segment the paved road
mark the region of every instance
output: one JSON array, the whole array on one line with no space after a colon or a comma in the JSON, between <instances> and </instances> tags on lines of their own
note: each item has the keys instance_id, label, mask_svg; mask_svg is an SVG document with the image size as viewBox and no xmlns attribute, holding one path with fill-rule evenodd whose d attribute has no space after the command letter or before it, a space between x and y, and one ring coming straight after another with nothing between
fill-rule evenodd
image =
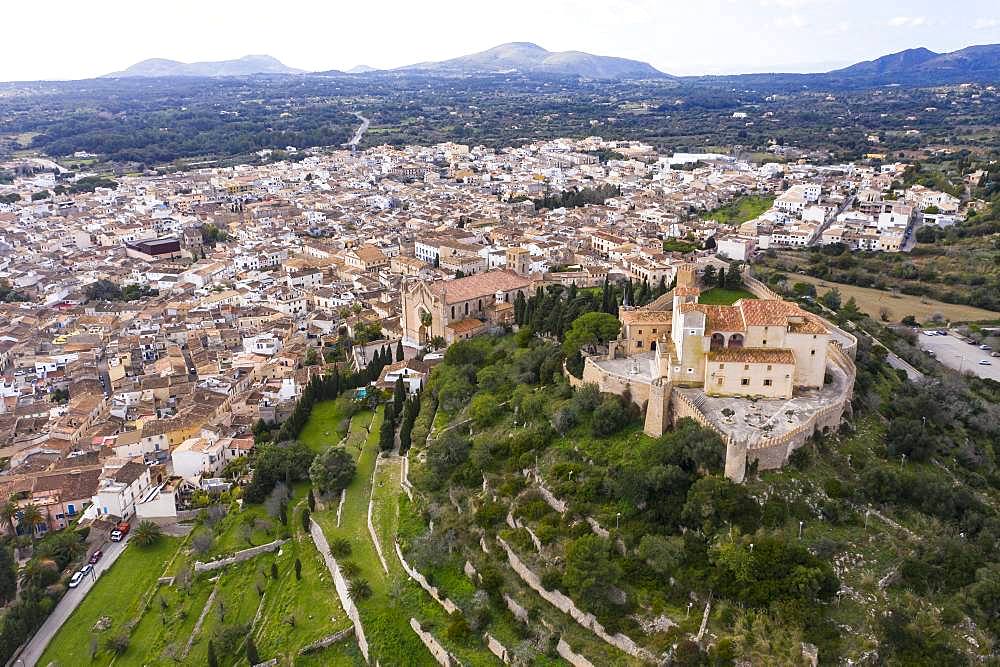
<instances>
[{"instance_id":1,"label":"paved road","mask_svg":"<svg viewBox=\"0 0 1000 667\"><path fill-rule=\"evenodd\" d=\"M122 542L108 542L101 547L104 553L103 557L94 568L94 576L88 576L76 589L69 589L50 615L29 642L17 660L13 663L13 667L31 667L37 663L48 644L62 625L82 601L91 588L95 585L95 580L113 564L125 549L129 535ZM80 646L81 653L87 648Z\"/></svg>"},{"instance_id":2,"label":"paved road","mask_svg":"<svg viewBox=\"0 0 1000 667\"><path fill-rule=\"evenodd\" d=\"M359 113L355 112L354 115L361 120L361 125L356 130L351 140L345 143L343 147L351 148L352 150L356 150L360 143L363 136L370 124L370 120Z\"/></svg>"},{"instance_id":3,"label":"paved road","mask_svg":"<svg viewBox=\"0 0 1000 667\"><path fill-rule=\"evenodd\" d=\"M921 349L932 350L935 354L938 361L951 368L963 372L968 371L980 377L1000 381L1000 358L990 358L990 352L981 350L975 345L969 345L953 335L939 336L928 336L921 333L916 345ZM978 365L981 360L990 361L990 365Z\"/></svg>"}]
</instances>

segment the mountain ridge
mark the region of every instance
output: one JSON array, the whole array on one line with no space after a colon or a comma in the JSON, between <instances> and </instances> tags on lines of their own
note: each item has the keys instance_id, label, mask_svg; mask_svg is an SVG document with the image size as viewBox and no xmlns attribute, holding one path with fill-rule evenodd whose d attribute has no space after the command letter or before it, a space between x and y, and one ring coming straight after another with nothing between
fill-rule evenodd
<instances>
[{"instance_id":1,"label":"mountain ridge","mask_svg":"<svg viewBox=\"0 0 1000 667\"><path fill-rule=\"evenodd\" d=\"M579 51L552 52L532 42L508 42L486 50L441 61L423 62L396 68L396 71L427 71L457 74L494 73L509 71L538 74L544 73L581 76L589 78L608 79L671 78L646 62L611 56L601 56Z\"/></svg>"}]
</instances>

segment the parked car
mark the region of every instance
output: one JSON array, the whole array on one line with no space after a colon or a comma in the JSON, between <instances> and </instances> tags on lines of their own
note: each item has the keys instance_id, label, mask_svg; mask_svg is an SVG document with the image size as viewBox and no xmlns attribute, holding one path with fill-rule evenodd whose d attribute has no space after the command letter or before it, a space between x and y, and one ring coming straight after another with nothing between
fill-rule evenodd
<instances>
[{"instance_id":1,"label":"parked car","mask_svg":"<svg viewBox=\"0 0 1000 667\"><path fill-rule=\"evenodd\" d=\"M83 579L91 573L93 569L93 565L89 564L86 564L78 571L73 574L68 585L71 589L79 586Z\"/></svg>"},{"instance_id":2,"label":"parked car","mask_svg":"<svg viewBox=\"0 0 1000 667\"><path fill-rule=\"evenodd\" d=\"M102 558L103 554L102 550L98 549L92 553L89 559L89 564L94 565Z\"/></svg>"},{"instance_id":3,"label":"parked car","mask_svg":"<svg viewBox=\"0 0 1000 667\"><path fill-rule=\"evenodd\" d=\"M992 350L991 346L984 344L979 346L979 347L981 350L988 351Z\"/></svg>"},{"instance_id":4,"label":"parked car","mask_svg":"<svg viewBox=\"0 0 1000 667\"><path fill-rule=\"evenodd\" d=\"M126 521L122 521L117 524L116 528L111 531L110 538L112 542L119 542L127 535L130 529L130 524Z\"/></svg>"}]
</instances>

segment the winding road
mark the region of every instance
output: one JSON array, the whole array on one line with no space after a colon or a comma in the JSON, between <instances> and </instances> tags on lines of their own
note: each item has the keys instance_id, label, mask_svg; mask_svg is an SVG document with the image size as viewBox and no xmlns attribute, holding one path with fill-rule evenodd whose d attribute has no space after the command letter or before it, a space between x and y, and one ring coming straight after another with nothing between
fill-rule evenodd
<instances>
[{"instance_id":1,"label":"winding road","mask_svg":"<svg viewBox=\"0 0 1000 667\"><path fill-rule=\"evenodd\" d=\"M353 151L357 150L357 149L364 134L367 130L370 124L370 120L358 112L354 112L354 115L361 121L361 125L356 130L351 140L343 144L343 146L349 148Z\"/></svg>"}]
</instances>

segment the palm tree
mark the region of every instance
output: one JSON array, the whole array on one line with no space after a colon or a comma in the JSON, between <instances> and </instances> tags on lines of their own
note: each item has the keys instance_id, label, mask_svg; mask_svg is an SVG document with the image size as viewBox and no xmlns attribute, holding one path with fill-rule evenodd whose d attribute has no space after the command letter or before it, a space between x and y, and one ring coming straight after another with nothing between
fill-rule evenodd
<instances>
[{"instance_id":1,"label":"palm tree","mask_svg":"<svg viewBox=\"0 0 1000 667\"><path fill-rule=\"evenodd\" d=\"M427 311L422 311L420 314L420 321L421 325L425 327L429 330L431 326L432 322L432 314Z\"/></svg>"},{"instance_id":2,"label":"palm tree","mask_svg":"<svg viewBox=\"0 0 1000 667\"><path fill-rule=\"evenodd\" d=\"M16 518L19 512L18 504L13 495L10 495L0 509L0 519L9 529L12 535L16 534Z\"/></svg>"},{"instance_id":3,"label":"palm tree","mask_svg":"<svg viewBox=\"0 0 1000 667\"><path fill-rule=\"evenodd\" d=\"M38 508L33 502L20 509L20 525L28 530L33 540L36 538L36 527L46 522Z\"/></svg>"},{"instance_id":4,"label":"palm tree","mask_svg":"<svg viewBox=\"0 0 1000 667\"><path fill-rule=\"evenodd\" d=\"M148 520L144 520L139 523L135 530L135 538L140 546L149 546L158 541L162 534L160 526L153 522Z\"/></svg>"}]
</instances>

